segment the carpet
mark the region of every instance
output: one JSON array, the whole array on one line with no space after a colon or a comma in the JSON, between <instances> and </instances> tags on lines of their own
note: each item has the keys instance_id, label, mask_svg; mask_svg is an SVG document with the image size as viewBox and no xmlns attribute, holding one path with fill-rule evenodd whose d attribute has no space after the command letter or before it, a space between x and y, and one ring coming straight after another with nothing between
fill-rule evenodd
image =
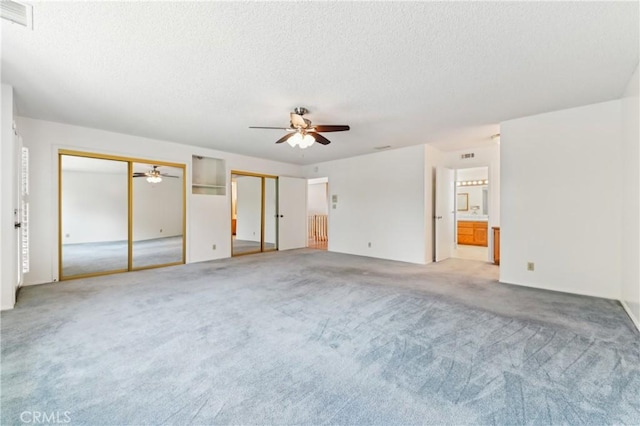
<instances>
[{"instance_id":1,"label":"carpet","mask_svg":"<svg viewBox=\"0 0 640 426\"><path fill-rule=\"evenodd\" d=\"M67 277L77 275L126 269L128 265L128 241L114 241L112 242L67 244L62 245L63 253L63 276ZM138 268L182 261L182 247L183 241L181 236L176 236L137 241L134 241L132 246L133 252L133 268Z\"/></svg>"},{"instance_id":2,"label":"carpet","mask_svg":"<svg viewBox=\"0 0 640 426\"><path fill-rule=\"evenodd\" d=\"M487 263L454 259L431 265L418 265L305 249L270 253L22 288L15 309L1 314L1 424L20 424L21 413L42 412L67 414L72 424L102 425L219 424L450 424L630 424L640 424L640 347L637 332L617 301L498 284L498 267Z\"/></svg>"}]
</instances>

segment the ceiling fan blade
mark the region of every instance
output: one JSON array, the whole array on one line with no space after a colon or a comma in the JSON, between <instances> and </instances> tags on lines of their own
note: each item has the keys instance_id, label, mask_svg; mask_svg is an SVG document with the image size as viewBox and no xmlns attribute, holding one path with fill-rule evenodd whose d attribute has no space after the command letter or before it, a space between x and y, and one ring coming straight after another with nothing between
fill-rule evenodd
<instances>
[{"instance_id":1,"label":"ceiling fan blade","mask_svg":"<svg viewBox=\"0 0 640 426\"><path fill-rule=\"evenodd\" d=\"M145 173L140 172L136 172L132 174L132 177L144 177L148 175Z\"/></svg>"},{"instance_id":2,"label":"ceiling fan blade","mask_svg":"<svg viewBox=\"0 0 640 426\"><path fill-rule=\"evenodd\" d=\"M274 143L278 144L281 143L282 143L286 141L294 135L297 133L289 133L284 136Z\"/></svg>"},{"instance_id":3,"label":"ceiling fan blade","mask_svg":"<svg viewBox=\"0 0 640 426\"><path fill-rule=\"evenodd\" d=\"M309 126L310 121L309 120L305 120L302 116L294 113L290 113L290 116L291 124L293 127L305 129Z\"/></svg>"},{"instance_id":4,"label":"ceiling fan blade","mask_svg":"<svg viewBox=\"0 0 640 426\"><path fill-rule=\"evenodd\" d=\"M331 143L328 139L318 133L316 133L311 136L315 139L316 143L317 142L324 145L327 145Z\"/></svg>"},{"instance_id":5,"label":"ceiling fan blade","mask_svg":"<svg viewBox=\"0 0 640 426\"><path fill-rule=\"evenodd\" d=\"M256 129L269 129L286 130L294 130L289 127L271 127L253 126L249 126L249 128Z\"/></svg>"},{"instance_id":6,"label":"ceiling fan blade","mask_svg":"<svg viewBox=\"0 0 640 426\"><path fill-rule=\"evenodd\" d=\"M316 132L329 132L346 131L350 130L350 126L348 125L315 125L313 127Z\"/></svg>"},{"instance_id":7,"label":"ceiling fan blade","mask_svg":"<svg viewBox=\"0 0 640 426\"><path fill-rule=\"evenodd\" d=\"M163 173L159 174L163 177L174 178L179 178L179 176L171 175Z\"/></svg>"}]
</instances>

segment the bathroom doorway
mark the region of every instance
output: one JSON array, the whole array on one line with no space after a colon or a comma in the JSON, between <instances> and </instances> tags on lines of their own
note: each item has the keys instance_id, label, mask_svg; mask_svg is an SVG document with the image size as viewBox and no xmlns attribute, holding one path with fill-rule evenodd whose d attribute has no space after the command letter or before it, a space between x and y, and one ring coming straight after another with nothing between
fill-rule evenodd
<instances>
[{"instance_id":1,"label":"bathroom doorway","mask_svg":"<svg viewBox=\"0 0 640 426\"><path fill-rule=\"evenodd\" d=\"M463 259L485 261L489 261L489 197L489 170L487 166L470 168L457 169L455 175L456 184L455 209L455 242L453 257Z\"/></svg>"}]
</instances>

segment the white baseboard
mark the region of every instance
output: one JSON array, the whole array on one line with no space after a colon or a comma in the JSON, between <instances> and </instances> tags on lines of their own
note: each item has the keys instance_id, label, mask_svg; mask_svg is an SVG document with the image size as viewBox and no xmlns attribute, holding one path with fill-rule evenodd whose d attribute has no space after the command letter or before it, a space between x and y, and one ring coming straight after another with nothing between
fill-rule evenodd
<instances>
[{"instance_id":1,"label":"white baseboard","mask_svg":"<svg viewBox=\"0 0 640 426\"><path fill-rule=\"evenodd\" d=\"M14 305L4 305L0 307L1 312L2 311L5 311L14 309Z\"/></svg>"},{"instance_id":2,"label":"white baseboard","mask_svg":"<svg viewBox=\"0 0 640 426\"><path fill-rule=\"evenodd\" d=\"M628 306L624 301L620 300L620 302L627 314L630 318L638 330L639 332L640 330L640 319L634 317L632 313L632 312Z\"/></svg>"}]
</instances>

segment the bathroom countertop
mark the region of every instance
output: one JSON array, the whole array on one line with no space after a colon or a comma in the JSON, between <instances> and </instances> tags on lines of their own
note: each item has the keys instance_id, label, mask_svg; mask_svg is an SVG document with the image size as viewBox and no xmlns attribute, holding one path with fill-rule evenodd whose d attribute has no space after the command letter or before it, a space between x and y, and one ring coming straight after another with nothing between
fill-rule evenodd
<instances>
[{"instance_id":1,"label":"bathroom countertop","mask_svg":"<svg viewBox=\"0 0 640 426\"><path fill-rule=\"evenodd\" d=\"M488 222L488 216L482 215L457 215L456 220L459 221L483 221Z\"/></svg>"}]
</instances>

